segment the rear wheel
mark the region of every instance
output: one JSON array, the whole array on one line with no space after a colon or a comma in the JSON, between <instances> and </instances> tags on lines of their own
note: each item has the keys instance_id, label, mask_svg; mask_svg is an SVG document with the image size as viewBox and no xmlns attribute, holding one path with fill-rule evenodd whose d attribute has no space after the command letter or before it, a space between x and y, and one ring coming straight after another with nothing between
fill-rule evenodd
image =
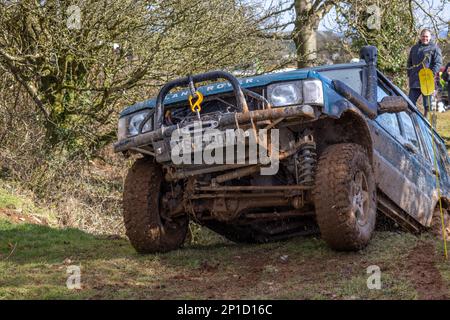
<instances>
[{"instance_id":1,"label":"rear wheel","mask_svg":"<svg viewBox=\"0 0 450 320\"><path fill-rule=\"evenodd\" d=\"M441 239L443 239L444 238L443 231L442 221L439 204L435 209L433 215L431 225L431 232L435 235ZM446 235L446 239L449 240L450 238L450 216L447 208L442 208L443 210L444 226Z\"/></svg>"},{"instance_id":2,"label":"rear wheel","mask_svg":"<svg viewBox=\"0 0 450 320\"><path fill-rule=\"evenodd\" d=\"M183 244L187 234L188 226L188 217L184 216L174 219L165 218L161 206L161 196L163 192L163 175L162 168L150 158L142 158L137 160L129 170L125 181L123 199L123 211L126 234L134 248L140 253L144 253L165 252L179 248Z\"/></svg>"},{"instance_id":3,"label":"rear wheel","mask_svg":"<svg viewBox=\"0 0 450 320\"><path fill-rule=\"evenodd\" d=\"M376 189L373 171L366 151L359 145L350 143L331 145L324 151L319 160L316 176L316 183L313 193L317 221L323 238L331 248L338 250L358 250L366 246L370 239L375 227L376 215Z\"/></svg>"}]
</instances>

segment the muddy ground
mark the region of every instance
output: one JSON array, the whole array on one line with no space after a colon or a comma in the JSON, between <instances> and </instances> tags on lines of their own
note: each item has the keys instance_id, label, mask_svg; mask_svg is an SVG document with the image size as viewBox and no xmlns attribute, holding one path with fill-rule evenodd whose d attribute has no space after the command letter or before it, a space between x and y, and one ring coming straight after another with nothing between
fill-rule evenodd
<instances>
[{"instance_id":1,"label":"muddy ground","mask_svg":"<svg viewBox=\"0 0 450 320\"><path fill-rule=\"evenodd\" d=\"M429 235L416 236L400 232L378 231L367 248L359 252L348 253L331 251L319 237L298 238L287 241L258 245L236 245L212 234L208 234L208 244L187 244L184 248L166 254L140 255L135 252L126 239L116 236L96 236L74 229L62 229L52 228L31 218L14 211L2 209L0 213L0 299L60 298L69 299L447 299L450 295L450 264L443 259L442 243ZM67 288L67 266L81 266L81 288L73 290ZM371 289L367 288L367 267L377 265L381 272L381 289Z\"/></svg>"}]
</instances>

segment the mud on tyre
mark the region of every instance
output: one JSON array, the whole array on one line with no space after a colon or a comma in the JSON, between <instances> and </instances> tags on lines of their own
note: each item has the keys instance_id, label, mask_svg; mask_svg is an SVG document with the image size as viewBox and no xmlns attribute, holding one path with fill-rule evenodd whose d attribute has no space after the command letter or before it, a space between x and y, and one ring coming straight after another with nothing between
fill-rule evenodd
<instances>
[{"instance_id":1,"label":"mud on tyre","mask_svg":"<svg viewBox=\"0 0 450 320\"><path fill-rule=\"evenodd\" d=\"M375 226L376 216L376 189L374 175L366 150L360 145L349 143L331 145L326 148L319 159L313 196L317 220L322 237L334 250L359 250L366 246L370 239Z\"/></svg>"},{"instance_id":2,"label":"mud on tyre","mask_svg":"<svg viewBox=\"0 0 450 320\"><path fill-rule=\"evenodd\" d=\"M179 248L184 242L188 228L188 217L184 216L176 219L165 219L161 205L161 195L164 191L163 176L163 172L159 165L150 158L142 158L137 160L129 170L124 184L123 211L126 234L134 248L140 253L144 253L165 252Z\"/></svg>"}]
</instances>

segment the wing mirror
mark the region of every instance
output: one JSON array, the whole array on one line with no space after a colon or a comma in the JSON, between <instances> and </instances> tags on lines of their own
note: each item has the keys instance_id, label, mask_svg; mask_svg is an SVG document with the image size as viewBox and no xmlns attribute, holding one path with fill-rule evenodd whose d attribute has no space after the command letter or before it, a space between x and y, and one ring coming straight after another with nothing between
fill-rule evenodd
<instances>
[{"instance_id":1,"label":"wing mirror","mask_svg":"<svg viewBox=\"0 0 450 320\"><path fill-rule=\"evenodd\" d=\"M399 96L385 96L378 104L378 114L389 113L396 113L406 111L408 111L408 105L407 101L403 98Z\"/></svg>"}]
</instances>

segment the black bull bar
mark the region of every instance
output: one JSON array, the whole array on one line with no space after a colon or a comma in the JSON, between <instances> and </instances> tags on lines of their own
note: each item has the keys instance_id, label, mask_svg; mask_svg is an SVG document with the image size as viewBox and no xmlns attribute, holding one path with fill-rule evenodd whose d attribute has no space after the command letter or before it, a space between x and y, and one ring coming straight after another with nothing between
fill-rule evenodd
<instances>
[{"instance_id":1,"label":"black bull bar","mask_svg":"<svg viewBox=\"0 0 450 320\"><path fill-rule=\"evenodd\" d=\"M236 98L237 104L238 109L242 112L248 112L248 106L241 87L240 86L238 79L231 74L227 72L221 71L213 71L205 73L186 77L173 80L165 84L161 89L158 94L156 102L156 108L154 120L154 130L158 129L162 126L163 122L164 110L164 100L167 94L175 87L188 86L195 84L195 83L210 80L224 79L229 81L232 86L234 94ZM142 123L145 124L145 119Z\"/></svg>"}]
</instances>

